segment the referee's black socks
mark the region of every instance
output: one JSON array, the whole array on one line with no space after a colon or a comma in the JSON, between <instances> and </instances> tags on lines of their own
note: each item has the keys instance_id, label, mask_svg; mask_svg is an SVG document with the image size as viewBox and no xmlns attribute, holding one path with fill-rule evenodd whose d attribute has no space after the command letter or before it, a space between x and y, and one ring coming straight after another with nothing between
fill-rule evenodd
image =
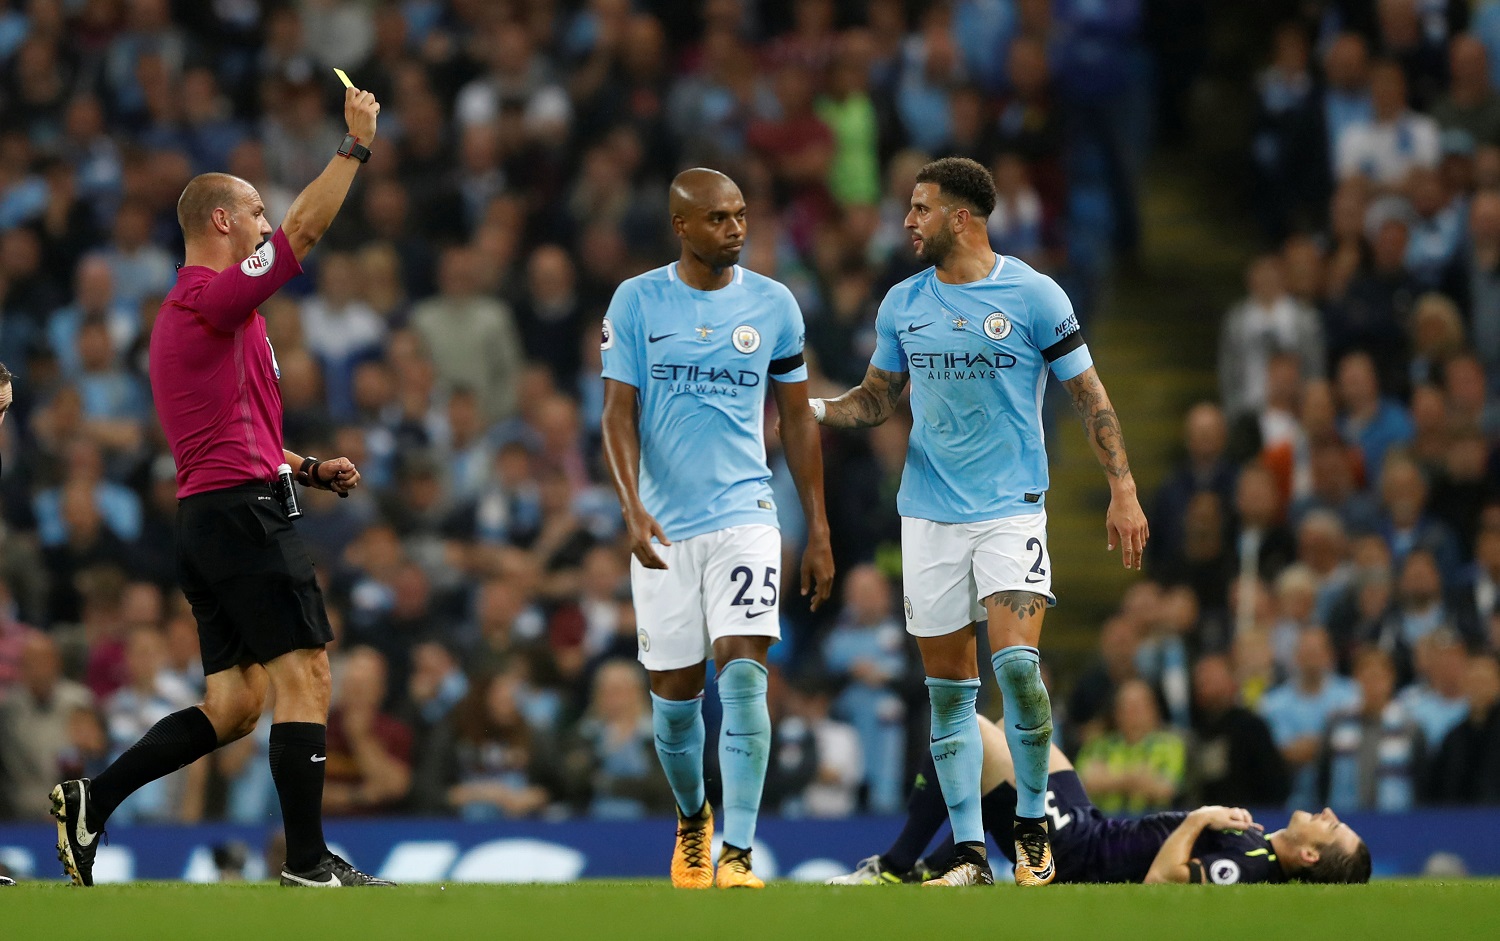
<instances>
[{"instance_id":1,"label":"referee's black socks","mask_svg":"<svg viewBox=\"0 0 1500 941\"><path fill-rule=\"evenodd\" d=\"M218 745L217 734L207 716L196 705L164 717L92 782L88 819L95 829L131 794L143 786L183 767L214 751Z\"/></svg>"},{"instance_id":2,"label":"referee's black socks","mask_svg":"<svg viewBox=\"0 0 1500 941\"><path fill-rule=\"evenodd\" d=\"M322 828L322 806L326 761L326 725L302 722L273 723L270 730L269 763L282 810L286 840L286 869L293 872L306 872L319 864L327 851Z\"/></svg>"}]
</instances>

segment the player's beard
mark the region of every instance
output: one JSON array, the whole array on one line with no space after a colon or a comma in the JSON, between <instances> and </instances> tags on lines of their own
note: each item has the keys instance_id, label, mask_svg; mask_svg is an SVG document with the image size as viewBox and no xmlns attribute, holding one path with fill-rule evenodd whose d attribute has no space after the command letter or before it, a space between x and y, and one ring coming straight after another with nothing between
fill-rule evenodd
<instances>
[{"instance_id":1,"label":"player's beard","mask_svg":"<svg viewBox=\"0 0 1500 941\"><path fill-rule=\"evenodd\" d=\"M922 241L922 256L933 265L937 267L941 267L956 245L956 237L952 231L945 226L929 237L924 237Z\"/></svg>"},{"instance_id":2,"label":"player's beard","mask_svg":"<svg viewBox=\"0 0 1500 941\"><path fill-rule=\"evenodd\" d=\"M706 266L715 271L722 271L738 263L742 250L722 247L711 253L701 253L697 256Z\"/></svg>"}]
</instances>

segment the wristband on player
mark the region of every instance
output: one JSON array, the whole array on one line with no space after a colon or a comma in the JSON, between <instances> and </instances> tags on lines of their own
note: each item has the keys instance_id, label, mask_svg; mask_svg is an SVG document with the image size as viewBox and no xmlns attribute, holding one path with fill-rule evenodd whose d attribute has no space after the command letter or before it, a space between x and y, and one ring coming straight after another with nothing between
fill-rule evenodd
<instances>
[{"instance_id":1,"label":"wristband on player","mask_svg":"<svg viewBox=\"0 0 1500 941\"><path fill-rule=\"evenodd\" d=\"M818 398L809 400L809 405L813 413L815 420L818 424L823 424L826 416L826 403L824 399Z\"/></svg>"},{"instance_id":2,"label":"wristband on player","mask_svg":"<svg viewBox=\"0 0 1500 941\"><path fill-rule=\"evenodd\" d=\"M329 485L319 480L317 473L317 469L322 462L312 456L305 456L296 475L297 482L303 486L320 489L330 489Z\"/></svg>"},{"instance_id":3,"label":"wristband on player","mask_svg":"<svg viewBox=\"0 0 1500 941\"><path fill-rule=\"evenodd\" d=\"M370 149L360 144L358 138L351 134L346 134L337 152L341 156L358 160L362 164L366 163L371 155Z\"/></svg>"}]
</instances>

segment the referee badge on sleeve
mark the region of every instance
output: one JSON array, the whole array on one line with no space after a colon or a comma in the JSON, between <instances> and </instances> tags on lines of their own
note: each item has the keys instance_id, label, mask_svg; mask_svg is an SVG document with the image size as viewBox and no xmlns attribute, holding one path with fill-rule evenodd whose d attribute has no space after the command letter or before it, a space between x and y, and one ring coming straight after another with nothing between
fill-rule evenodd
<instances>
[{"instance_id":1,"label":"referee badge on sleeve","mask_svg":"<svg viewBox=\"0 0 1500 941\"><path fill-rule=\"evenodd\" d=\"M612 325L608 318L604 318L602 322L601 335L601 350L608 350L612 348L614 344L614 339Z\"/></svg>"},{"instance_id":2,"label":"referee badge on sleeve","mask_svg":"<svg viewBox=\"0 0 1500 941\"><path fill-rule=\"evenodd\" d=\"M271 270L275 262L275 248L273 243L268 240L261 245L257 250L240 263L240 270L246 275L252 277L261 277Z\"/></svg>"}]
</instances>

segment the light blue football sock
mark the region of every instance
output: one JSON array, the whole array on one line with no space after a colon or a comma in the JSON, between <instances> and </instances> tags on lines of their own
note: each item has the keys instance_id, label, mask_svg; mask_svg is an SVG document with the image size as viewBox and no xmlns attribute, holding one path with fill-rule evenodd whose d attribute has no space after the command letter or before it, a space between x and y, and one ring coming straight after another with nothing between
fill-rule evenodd
<instances>
[{"instance_id":1,"label":"light blue football sock","mask_svg":"<svg viewBox=\"0 0 1500 941\"><path fill-rule=\"evenodd\" d=\"M1036 647L1010 646L993 653L992 664L1003 696L1004 712L1004 729L1014 765L1017 796L1015 816L1035 819L1044 817L1051 741L1053 728L1049 694L1042 680Z\"/></svg>"},{"instance_id":2,"label":"light blue football sock","mask_svg":"<svg viewBox=\"0 0 1500 941\"><path fill-rule=\"evenodd\" d=\"M697 813L705 803L703 760L706 735L702 711L703 704L702 695L686 701L667 700L652 693L652 716L656 752L679 807L687 817Z\"/></svg>"},{"instance_id":3,"label":"light blue football sock","mask_svg":"<svg viewBox=\"0 0 1500 941\"><path fill-rule=\"evenodd\" d=\"M947 805L955 843L985 843L985 834L981 806L981 779L983 751L976 711L976 699L981 684L978 679L953 680L928 676L926 680L931 703L931 723L930 746L944 799Z\"/></svg>"},{"instance_id":4,"label":"light blue football sock","mask_svg":"<svg viewBox=\"0 0 1500 941\"><path fill-rule=\"evenodd\" d=\"M723 716L720 732L719 752L723 791L722 808L724 842L737 848L750 849L753 842L770 752L771 725L767 705L767 668L756 661L742 658L730 661L719 673L717 681Z\"/></svg>"}]
</instances>

